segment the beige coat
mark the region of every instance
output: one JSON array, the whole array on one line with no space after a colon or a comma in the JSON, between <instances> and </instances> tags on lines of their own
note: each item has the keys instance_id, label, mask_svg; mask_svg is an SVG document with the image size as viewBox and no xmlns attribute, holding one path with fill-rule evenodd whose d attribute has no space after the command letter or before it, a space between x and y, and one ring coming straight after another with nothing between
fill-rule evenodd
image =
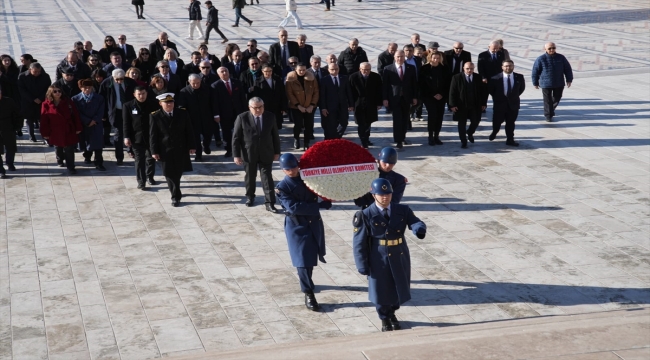
<instances>
[{"instance_id":1,"label":"beige coat","mask_svg":"<svg viewBox=\"0 0 650 360\"><path fill-rule=\"evenodd\" d=\"M304 90L294 70L287 75L286 86L287 97L289 101L289 107L296 110L298 105L305 107L309 107L311 105L315 107L318 103L319 97L319 88L315 77L311 72L307 71L304 80Z\"/></svg>"}]
</instances>

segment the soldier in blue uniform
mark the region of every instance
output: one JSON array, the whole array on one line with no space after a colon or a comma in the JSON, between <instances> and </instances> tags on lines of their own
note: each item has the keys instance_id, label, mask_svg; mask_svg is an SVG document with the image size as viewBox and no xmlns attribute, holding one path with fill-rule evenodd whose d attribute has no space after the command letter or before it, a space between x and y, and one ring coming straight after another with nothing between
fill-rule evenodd
<instances>
[{"instance_id":1,"label":"soldier in blue uniform","mask_svg":"<svg viewBox=\"0 0 650 360\"><path fill-rule=\"evenodd\" d=\"M385 147L380 152L378 158L379 178L387 179L393 187L392 202L394 204L399 204L402 198L408 181L407 178L392 170L397 162L398 156L397 151L391 147ZM375 201L371 193L367 193L366 195L354 200L355 205L359 206L364 209L373 204Z\"/></svg>"},{"instance_id":2,"label":"soldier in blue uniform","mask_svg":"<svg viewBox=\"0 0 650 360\"><path fill-rule=\"evenodd\" d=\"M296 267L302 291L305 295L305 305L309 310L318 311L320 307L314 295L314 284L312 280L313 267L318 265L318 260L326 264L324 257L326 253L324 228L319 209L330 209L333 204L329 201L318 202L318 197L309 190L300 176L298 161L292 153L285 153L279 159L280 166L286 175L284 179L278 183L275 190L280 203L285 210L285 218L284 227L292 264Z\"/></svg>"},{"instance_id":3,"label":"soldier in blue uniform","mask_svg":"<svg viewBox=\"0 0 650 360\"><path fill-rule=\"evenodd\" d=\"M410 290L410 281L411 275L410 254L404 235L407 225L420 240L426 236L426 226L413 212L408 206L392 203L393 188L388 180L379 178L374 180L371 185L371 193L375 201L372 205L356 213L353 222L354 229L353 250L356 266L360 274L368 276L369 284L368 289L370 301L375 304L377 313L382 321L382 331L400 330L401 326L395 315L395 311L399 309L400 305L411 299Z\"/></svg>"}]
</instances>

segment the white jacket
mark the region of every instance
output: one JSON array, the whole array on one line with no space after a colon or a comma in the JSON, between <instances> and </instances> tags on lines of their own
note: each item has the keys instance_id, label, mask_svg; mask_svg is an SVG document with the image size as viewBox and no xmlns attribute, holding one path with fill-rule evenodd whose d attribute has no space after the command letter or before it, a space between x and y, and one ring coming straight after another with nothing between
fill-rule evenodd
<instances>
[{"instance_id":1,"label":"white jacket","mask_svg":"<svg viewBox=\"0 0 650 360\"><path fill-rule=\"evenodd\" d=\"M286 7L285 5L286 11L296 11L297 9L297 5L295 1L296 0L285 0Z\"/></svg>"}]
</instances>

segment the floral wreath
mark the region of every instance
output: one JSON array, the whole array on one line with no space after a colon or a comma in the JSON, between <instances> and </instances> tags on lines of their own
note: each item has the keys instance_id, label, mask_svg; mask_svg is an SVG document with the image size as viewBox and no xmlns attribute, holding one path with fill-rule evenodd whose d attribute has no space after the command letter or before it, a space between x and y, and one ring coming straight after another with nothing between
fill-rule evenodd
<instances>
[{"instance_id":1,"label":"floral wreath","mask_svg":"<svg viewBox=\"0 0 650 360\"><path fill-rule=\"evenodd\" d=\"M339 201L353 200L366 194L369 190L370 184L378 176L375 158L363 147L351 141L342 139L333 139L315 143L303 154L300 160L301 177L310 190L324 199Z\"/></svg>"}]
</instances>

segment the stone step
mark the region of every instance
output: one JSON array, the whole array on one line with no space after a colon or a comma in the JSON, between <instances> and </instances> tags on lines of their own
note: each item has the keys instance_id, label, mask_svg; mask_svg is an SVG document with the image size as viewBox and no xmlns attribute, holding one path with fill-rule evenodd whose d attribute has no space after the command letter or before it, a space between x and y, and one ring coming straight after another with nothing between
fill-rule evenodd
<instances>
[{"instance_id":1,"label":"stone step","mask_svg":"<svg viewBox=\"0 0 650 360\"><path fill-rule=\"evenodd\" d=\"M573 315L540 317L442 327L400 331L339 338L333 338L241 349L227 352L213 352L177 357L176 359L194 360L221 359L235 360L254 359L277 360L306 359L357 359L368 360L401 359L471 360L478 359L613 359L650 359L650 308L636 308L631 309Z\"/></svg>"}]
</instances>

